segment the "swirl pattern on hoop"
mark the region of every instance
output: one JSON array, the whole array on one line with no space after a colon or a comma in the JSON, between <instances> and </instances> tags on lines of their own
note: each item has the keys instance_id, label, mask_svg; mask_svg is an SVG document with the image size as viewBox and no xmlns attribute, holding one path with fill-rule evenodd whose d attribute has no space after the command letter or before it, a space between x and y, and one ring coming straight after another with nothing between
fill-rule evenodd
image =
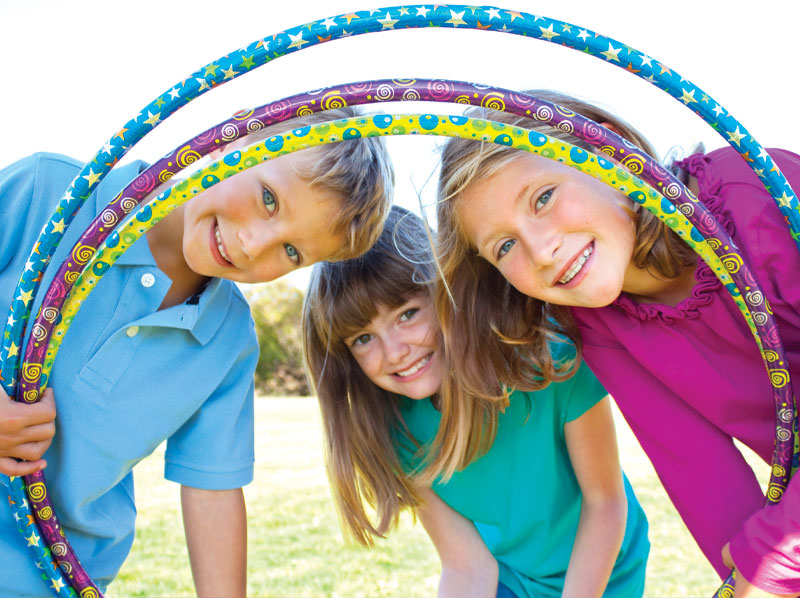
<instances>
[{"instance_id":1,"label":"swirl pattern on hoop","mask_svg":"<svg viewBox=\"0 0 800 598\"><path fill-rule=\"evenodd\" d=\"M647 79L677 98L711 124L732 145L737 148L765 183L789 222L793 236L800 246L800 212L796 196L767 153L736 120L706 94L672 70L631 48L604 36L558 21L519 12L482 7L454 5L415 6L411 5L350 14L318 21L279 33L230 54L200 70L158 98L110 139L78 175L63 197L47 226L42 231L37 253L30 256L32 267L23 274L11 304L7 329L0 354L3 367L0 377L8 394L14 396L19 368L19 349L30 315L25 298L36 293L41 274L49 261L65 227L69 225L75 212L103 177L133 145L168 116L194 98L229 79L285 54L326 41L352 35L392 29L430 27L489 29L551 41L588 53ZM169 180L174 172L166 167L139 181L140 189L152 190L156 184ZM11 495L19 497L20 481L12 481ZM34 550L40 563L47 560L46 552ZM731 284L728 288L734 298L742 291ZM97 590L86 587L80 593L90 595ZM29 391L20 394L35 399L36 391ZM404 125L398 125L391 132L402 132ZM764 349L757 335L756 342ZM69 273L64 280L73 279Z\"/></svg>"}]
</instances>

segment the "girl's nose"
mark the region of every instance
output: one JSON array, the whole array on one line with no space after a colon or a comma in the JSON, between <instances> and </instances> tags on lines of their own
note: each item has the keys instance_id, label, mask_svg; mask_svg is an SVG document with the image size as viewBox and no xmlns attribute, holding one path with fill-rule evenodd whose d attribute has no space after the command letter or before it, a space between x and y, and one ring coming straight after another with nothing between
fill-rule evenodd
<instances>
[{"instance_id":1,"label":"girl's nose","mask_svg":"<svg viewBox=\"0 0 800 598\"><path fill-rule=\"evenodd\" d=\"M552 265L556 260L556 255L561 245L562 239L561 235L550 226L530 226L525 232L525 236L524 243L530 256L531 261L538 267L543 268Z\"/></svg>"},{"instance_id":2,"label":"girl's nose","mask_svg":"<svg viewBox=\"0 0 800 598\"><path fill-rule=\"evenodd\" d=\"M402 338L390 335L388 338L384 339L384 351L386 358L389 363L399 363L409 354L409 344Z\"/></svg>"}]
</instances>

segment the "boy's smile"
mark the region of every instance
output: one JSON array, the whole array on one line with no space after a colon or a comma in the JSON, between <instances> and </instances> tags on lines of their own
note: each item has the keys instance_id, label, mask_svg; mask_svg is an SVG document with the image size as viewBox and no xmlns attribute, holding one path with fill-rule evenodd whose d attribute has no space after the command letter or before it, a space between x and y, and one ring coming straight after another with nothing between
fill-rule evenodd
<instances>
[{"instance_id":1,"label":"boy's smile","mask_svg":"<svg viewBox=\"0 0 800 598\"><path fill-rule=\"evenodd\" d=\"M162 226L154 227L148 237L152 251L160 267L175 281L177 277L223 277L237 282L252 283L271 281L293 270L328 258L340 250L345 240L344 234L333 234L332 229L338 218L342 200L335 192L318 187L313 187L297 174L303 160L314 159L314 152L306 150L270 160L220 182L178 208L165 221L161 234L156 233ZM182 259L164 255L177 250Z\"/></svg>"}]
</instances>

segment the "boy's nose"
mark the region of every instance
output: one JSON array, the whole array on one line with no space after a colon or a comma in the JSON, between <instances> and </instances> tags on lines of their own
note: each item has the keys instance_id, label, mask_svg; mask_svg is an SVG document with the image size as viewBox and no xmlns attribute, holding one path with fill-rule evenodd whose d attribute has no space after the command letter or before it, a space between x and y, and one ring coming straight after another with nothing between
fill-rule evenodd
<instances>
[{"instance_id":1,"label":"boy's nose","mask_svg":"<svg viewBox=\"0 0 800 598\"><path fill-rule=\"evenodd\" d=\"M274 242L274 231L263 223L259 223L244 226L239 229L238 236L242 250L248 260L254 261L267 251L267 250Z\"/></svg>"}]
</instances>

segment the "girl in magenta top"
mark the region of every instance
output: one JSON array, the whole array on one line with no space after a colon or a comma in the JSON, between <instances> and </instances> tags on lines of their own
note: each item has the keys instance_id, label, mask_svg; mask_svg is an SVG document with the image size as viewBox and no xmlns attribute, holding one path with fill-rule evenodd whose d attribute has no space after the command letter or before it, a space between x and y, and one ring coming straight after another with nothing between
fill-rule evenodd
<instances>
[{"instance_id":1,"label":"girl in magenta top","mask_svg":"<svg viewBox=\"0 0 800 598\"><path fill-rule=\"evenodd\" d=\"M800 481L792 480L778 505L765 507L763 490L733 442L735 437L770 463L774 444L775 416L772 388L756 344L740 311L710 269L672 231L617 190L560 162L509 148L453 139L444 148L439 190L439 253L445 283L436 298L448 345L453 346L450 365L472 395L482 395L479 352L485 352L486 343L513 341L509 364L520 366L514 355L531 351L537 356L522 366L547 373L561 371L540 340L550 334L562 334L583 345L583 357L616 401L651 460L671 498L703 552L723 578L731 566L738 570L736 596L746 596L753 586L770 595L800 594ZM800 255L781 213L752 170L732 148L692 156L672 166L729 233L756 276L774 314L790 362L788 367L796 391L800 380ZM653 156L655 151L639 133L608 112L560 94L532 92L607 126ZM573 136L512 115L494 113L484 117L539 130L594 152L598 151ZM794 189L800 189L800 156L787 151L769 152ZM462 332L469 322L471 338Z\"/></svg>"}]
</instances>

